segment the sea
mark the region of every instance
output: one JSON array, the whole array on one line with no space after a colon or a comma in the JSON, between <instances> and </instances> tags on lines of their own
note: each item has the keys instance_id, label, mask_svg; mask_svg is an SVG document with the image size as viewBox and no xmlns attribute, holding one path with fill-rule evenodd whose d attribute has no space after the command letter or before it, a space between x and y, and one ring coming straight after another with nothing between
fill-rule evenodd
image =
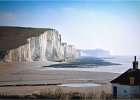
<instances>
[{"instance_id":1,"label":"sea","mask_svg":"<svg viewBox=\"0 0 140 100\"><path fill-rule=\"evenodd\" d=\"M102 57L98 58L101 59L105 61L106 62L116 63L119 65L111 65L105 66L107 65L97 66L96 68L96 66L84 68L70 68L72 67L68 68L70 67L67 68L63 67L65 68L61 67L63 68L48 67L47 66L47 70L59 70L74 71L83 71L98 72L103 72L118 73L123 73L128 70L128 69L133 68L132 62L134 61L134 56L112 56L108 57ZM140 63L140 56L138 56L137 58L137 62L138 60Z\"/></svg>"}]
</instances>

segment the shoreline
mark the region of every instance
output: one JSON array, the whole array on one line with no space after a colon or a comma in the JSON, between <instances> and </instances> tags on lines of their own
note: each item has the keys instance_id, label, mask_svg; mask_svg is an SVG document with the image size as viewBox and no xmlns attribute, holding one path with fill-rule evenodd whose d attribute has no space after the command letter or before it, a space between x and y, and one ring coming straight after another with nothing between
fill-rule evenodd
<instances>
[{"instance_id":1,"label":"shoreline","mask_svg":"<svg viewBox=\"0 0 140 100\"><path fill-rule=\"evenodd\" d=\"M59 68L47 67L43 69L42 68L43 67L39 67L42 69L39 70L49 70L62 71L76 71L89 72L93 72L106 73L119 74L123 73L121 72L116 72L106 71L102 71L99 69L100 70L95 70L98 68ZM91 69L96 69L94 70L89 70ZM101 67L105 67L107 66L103 66Z\"/></svg>"},{"instance_id":2,"label":"shoreline","mask_svg":"<svg viewBox=\"0 0 140 100\"><path fill-rule=\"evenodd\" d=\"M36 91L46 91L46 89L49 89L54 90L59 88L63 90L65 92L71 92L82 91L83 93L94 92L100 93L101 91L105 91L105 93L111 93L111 84L109 83L111 80L121 74L118 73L102 72L80 71L80 70L73 71L67 70L61 70L51 69L46 67L46 68L40 67L42 66L52 64L52 62L48 61L46 62L30 62L12 63L8 63L0 62L0 85L5 85L20 84L23 86L14 86L0 87L0 94L4 94L13 95L15 94L20 95L28 95L33 93ZM56 84L72 84L75 83L90 83L101 84L101 86L79 87L71 87L59 86ZM32 84L43 84L49 84L51 85L41 86L25 86L21 84L27 84L25 85Z\"/></svg>"}]
</instances>

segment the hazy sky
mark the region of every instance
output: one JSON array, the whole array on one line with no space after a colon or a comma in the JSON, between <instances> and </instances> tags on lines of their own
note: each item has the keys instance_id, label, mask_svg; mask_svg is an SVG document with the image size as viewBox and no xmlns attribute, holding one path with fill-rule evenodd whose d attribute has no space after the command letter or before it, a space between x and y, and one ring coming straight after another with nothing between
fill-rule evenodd
<instances>
[{"instance_id":1,"label":"hazy sky","mask_svg":"<svg viewBox=\"0 0 140 100\"><path fill-rule=\"evenodd\" d=\"M119 1L119 2L111 0L109 1L81 1L83 2L77 1L70 2L66 1L65 2L61 1L58 1L54 0L56 1L36 2L26 2L4 2L0 1L0 25L20 26L33 27L41 27L48 28L48 27L57 29L62 36L62 40L63 42L67 42L76 46L77 48L82 49L93 49L98 48L108 50L114 55L140 55L140 1L134 1L136 2L130 1Z\"/></svg>"}]
</instances>

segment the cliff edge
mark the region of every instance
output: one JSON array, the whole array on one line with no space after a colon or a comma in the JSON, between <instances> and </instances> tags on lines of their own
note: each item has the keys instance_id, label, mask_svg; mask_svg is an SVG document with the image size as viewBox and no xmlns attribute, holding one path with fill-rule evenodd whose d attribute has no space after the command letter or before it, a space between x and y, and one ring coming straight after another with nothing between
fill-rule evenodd
<instances>
[{"instance_id":1,"label":"cliff edge","mask_svg":"<svg viewBox=\"0 0 140 100\"><path fill-rule=\"evenodd\" d=\"M66 59L73 58L74 58L78 55L76 55L76 50L75 46L71 45L69 45L66 43L61 43L61 35L59 34L57 30L48 28L38 28L20 27L15 27L5 26L1 26L0 29L0 59L7 62L13 62L32 61L44 61L48 60L55 61L62 61Z\"/></svg>"}]
</instances>

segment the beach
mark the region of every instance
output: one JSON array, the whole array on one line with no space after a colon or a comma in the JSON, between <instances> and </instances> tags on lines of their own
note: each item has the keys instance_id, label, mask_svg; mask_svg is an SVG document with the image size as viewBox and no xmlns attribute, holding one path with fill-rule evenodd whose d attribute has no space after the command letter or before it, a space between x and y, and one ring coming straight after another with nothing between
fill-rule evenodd
<instances>
[{"instance_id":1,"label":"beach","mask_svg":"<svg viewBox=\"0 0 140 100\"><path fill-rule=\"evenodd\" d=\"M111 85L109 82L116 77L120 75L119 73L101 72L88 71L68 70L58 70L51 68L45 68L45 69L41 66L52 65L50 64L55 64L58 62L45 61L47 62L30 62L14 63L10 63L0 62L0 94L14 95L30 95L36 92L40 92L45 91L48 89L54 90L60 88L65 92L78 92L87 93L89 92L100 93L103 91L105 91L105 93L111 93ZM91 83L100 84L100 86L96 86L78 87L60 86L58 85L65 84L72 84L74 83ZM45 86L42 85L45 84Z\"/></svg>"}]
</instances>

